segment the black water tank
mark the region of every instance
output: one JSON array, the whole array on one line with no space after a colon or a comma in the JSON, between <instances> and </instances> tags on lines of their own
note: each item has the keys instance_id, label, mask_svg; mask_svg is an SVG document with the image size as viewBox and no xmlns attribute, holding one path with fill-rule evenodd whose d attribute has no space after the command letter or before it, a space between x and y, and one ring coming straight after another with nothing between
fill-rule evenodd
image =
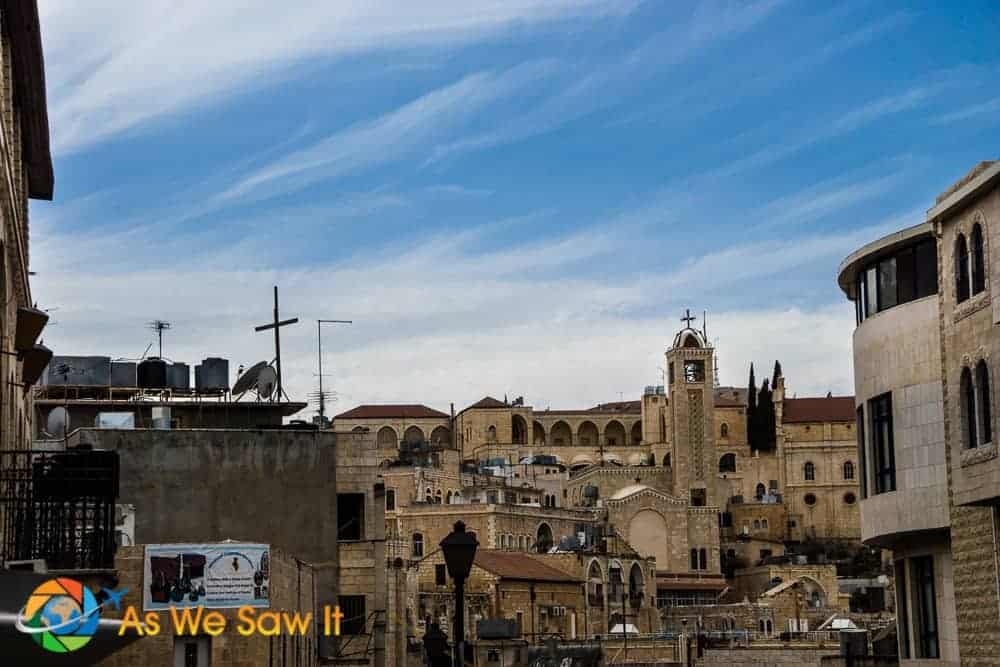
<instances>
[{"instance_id":1,"label":"black water tank","mask_svg":"<svg viewBox=\"0 0 1000 667\"><path fill-rule=\"evenodd\" d=\"M158 357L149 357L138 364L137 374L138 386L141 388L165 388L167 385L167 363Z\"/></svg>"}]
</instances>

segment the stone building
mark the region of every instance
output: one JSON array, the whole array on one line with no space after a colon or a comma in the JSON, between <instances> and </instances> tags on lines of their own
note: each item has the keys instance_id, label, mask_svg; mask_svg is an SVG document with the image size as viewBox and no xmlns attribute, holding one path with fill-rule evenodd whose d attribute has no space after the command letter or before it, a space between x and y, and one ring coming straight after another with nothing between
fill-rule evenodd
<instances>
[{"instance_id":1,"label":"stone building","mask_svg":"<svg viewBox=\"0 0 1000 667\"><path fill-rule=\"evenodd\" d=\"M923 223L873 242L846 258L838 282L855 305L858 326L854 335L859 441L862 465L862 528L865 541L893 550L900 654L902 664L981 664L1000 654L1000 594L998 590L997 512L1000 465L996 460L994 379L1000 307L992 301L1000 254L991 255L992 241L1000 235L1000 162L983 162L938 196Z\"/></svg>"},{"instance_id":2,"label":"stone building","mask_svg":"<svg viewBox=\"0 0 1000 667\"><path fill-rule=\"evenodd\" d=\"M50 149L43 55L36 2L5 3L0 28L0 134L3 140L0 151L0 213L3 219L0 234L3 249L0 290L3 306L0 310L0 346L5 353L0 356L0 450L30 450L33 416L31 387L38 379L51 354L38 340L48 318L47 314L35 308L30 286L29 245L29 199L52 200L54 180ZM8 537L4 507L0 504L0 545L6 548ZM0 455L0 478L11 463ZM8 549L0 547L0 562Z\"/></svg>"}]
</instances>

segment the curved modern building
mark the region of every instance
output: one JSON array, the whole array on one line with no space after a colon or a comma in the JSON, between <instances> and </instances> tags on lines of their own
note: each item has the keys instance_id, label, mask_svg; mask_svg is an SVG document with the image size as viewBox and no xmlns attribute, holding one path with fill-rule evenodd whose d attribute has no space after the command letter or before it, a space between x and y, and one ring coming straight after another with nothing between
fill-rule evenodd
<instances>
[{"instance_id":1,"label":"curved modern building","mask_svg":"<svg viewBox=\"0 0 1000 667\"><path fill-rule=\"evenodd\" d=\"M839 269L838 284L855 306L857 326L852 337L861 491L862 541L893 552L900 660L902 665L956 665L960 663L952 572L947 469L938 292L938 246L933 226L927 222L891 234L857 250L844 260Z\"/></svg>"}]
</instances>

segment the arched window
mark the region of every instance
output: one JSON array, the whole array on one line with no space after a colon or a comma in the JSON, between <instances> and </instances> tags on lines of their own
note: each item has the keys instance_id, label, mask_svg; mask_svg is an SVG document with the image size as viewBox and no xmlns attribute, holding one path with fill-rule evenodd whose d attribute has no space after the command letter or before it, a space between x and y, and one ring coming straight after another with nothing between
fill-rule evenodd
<instances>
[{"instance_id":1,"label":"arched window","mask_svg":"<svg viewBox=\"0 0 1000 667\"><path fill-rule=\"evenodd\" d=\"M490 425L487 430L487 435L488 441L492 442L496 442L497 438L497 430L494 425Z\"/></svg>"},{"instance_id":2,"label":"arched window","mask_svg":"<svg viewBox=\"0 0 1000 667\"><path fill-rule=\"evenodd\" d=\"M736 473L736 456L732 453L728 453L720 457L718 469L720 473Z\"/></svg>"},{"instance_id":3,"label":"arched window","mask_svg":"<svg viewBox=\"0 0 1000 667\"><path fill-rule=\"evenodd\" d=\"M757 483L755 491L755 499L759 501L763 499L763 498L766 493L766 486L762 483Z\"/></svg>"},{"instance_id":4,"label":"arched window","mask_svg":"<svg viewBox=\"0 0 1000 667\"><path fill-rule=\"evenodd\" d=\"M971 263L972 285L972 295L977 294L985 289L985 271L984 252L983 235L981 226L977 223L973 227L971 234Z\"/></svg>"},{"instance_id":5,"label":"arched window","mask_svg":"<svg viewBox=\"0 0 1000 667\"><path fill-rule=\"evenodd\" d=\"M808 481L815 481L815 465L811 462L806 462L804 466L804 479Z\"/></svg>"},{"instance_id":6,"label":"arched window","mask_svg":"<svg viewBox=\"0 0 1000 667\"><path fill-rule=\"evenodd\" d=\"M727 423L722 423L720 429L720 434L721 438L729 438L729 428Z\"/></svg>"},{"instance_id":7,"label":"arched window","mask_svg":"<svg viewBox=\"0 0 1000 667\"><path fill-rule=\"evenodd\" d=\"M964 443L967 448L972 448L976 447L978 442L977 433L976 406L975 388L973 383L971 371L967 368L963 368L960 381L961 403Z\"/></svg>"},{"instance_id":8,"label":"arched window","mask_svg":"<svg viewBox=\"0 0 1000 667\"><path fill-rule=\"evenodd\" d=\"M395 511L395 489L390 488L386 489L385 500L385 511Z\"/></svg>"},{"instance_id":9,"label":"arched window","mask_svg":"<svg viewBox=\"0 0 1000 667\"><path fill-rule=\"evenodd\" d=\"M415 558L419 558L423 557L424 542L422 533L414 532L412 538L412 556Z\"/></svg>"},{"instance_id":10,"label":"arched window","mask_svg":"<svg viewBox=\"0 0 1000 667\"><path fill-rule=\"evenodd\" d=\"M988 367L985 360L980 360L976 367L976 376L978 400L979 430L979 438L980 444L989 444L992 438L991 405L991 398L989 372Z\"/></svg>"},{"instance_id":11,"label":"arched window","mask_svg":"<svg viewBox=\"0 0 1000 667\"><path fill-rule=\"evenodd\" d=\"M445 499L446 504L452 504L452 492L449 490L446 495L446 501Z\"/></svg>"},{"instance_id":12,"label":"arched window","mask_svg":"<svg viewBox=\"0 0 1000 667\"><path fill-rule=\"evenodd\" d=\"M959 303L963 302L969 298L969 291L970 287L969 282L969 254L965 236L960 233L956 239L955 252L956 301Z\"/></svg>"},{"instance_id":13,"label":"arched window","mask_svg":"<svg viewBox=\"0 0 1000 667\"><path fill-rule=\"evenodd\" d=\"M551 529L547 524L543 523L539 527L536 534L536 549L537 553L547 553L553 544L553 537Z\"/></svg>"},{"instance_id":14,"label":"arched window","mask_svg":"<svg viewBox=\"0 0 1000 667\"><path fill-rule=\"evenodd\" d=\"M703 570L707 570L707 551L704 547L699 550L699 569Z\"/></svg>"},{"instance_id":15,"label":"arched window","mask_svg":"<svg viewBox=\"0 0 1000 667\"><path fill-rule=\"evenodd\" d=\"M851 461L846 461L843 465L843 480L854 480L854 463Z\"/></svg>"},{"instance_id":16,"label":"arched window","mask_svg":"<svg viewBox=\"0 0 1000 667\"><path fill-rule=\"evenodd\" d=\"M671 455L670 453L666 453L663 458L663 466L666 467L671 467Z\"/></svg>"},{"instance_id":17,"label":"arched window","mask_svg":"<svg viewBox=\"0 0 1000 667\"><path fill-rule=\"evenodd\" d=\"M763 530L767 530L769 526L768 524L768 520L765 518L761 520L761 527Z\"/></svg>"}]
</instances>

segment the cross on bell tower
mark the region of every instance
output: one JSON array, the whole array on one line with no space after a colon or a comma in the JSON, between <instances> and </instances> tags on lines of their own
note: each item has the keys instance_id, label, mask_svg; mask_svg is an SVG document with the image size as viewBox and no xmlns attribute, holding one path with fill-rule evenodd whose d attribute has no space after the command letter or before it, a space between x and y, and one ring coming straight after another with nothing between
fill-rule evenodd
<instances>
[{"instance_id":1,"label":"cross on bell tower","mask_svg":"<svg viewBox=\"0 0 1000 667\"><path fill-rule=\"evenodd\" d=\"M686 309L684 317L680 318L682 322L686 322L686 328L691 328L691 322L697 319L690 314L690 309Z\"/></svg>"}]
</instances>

